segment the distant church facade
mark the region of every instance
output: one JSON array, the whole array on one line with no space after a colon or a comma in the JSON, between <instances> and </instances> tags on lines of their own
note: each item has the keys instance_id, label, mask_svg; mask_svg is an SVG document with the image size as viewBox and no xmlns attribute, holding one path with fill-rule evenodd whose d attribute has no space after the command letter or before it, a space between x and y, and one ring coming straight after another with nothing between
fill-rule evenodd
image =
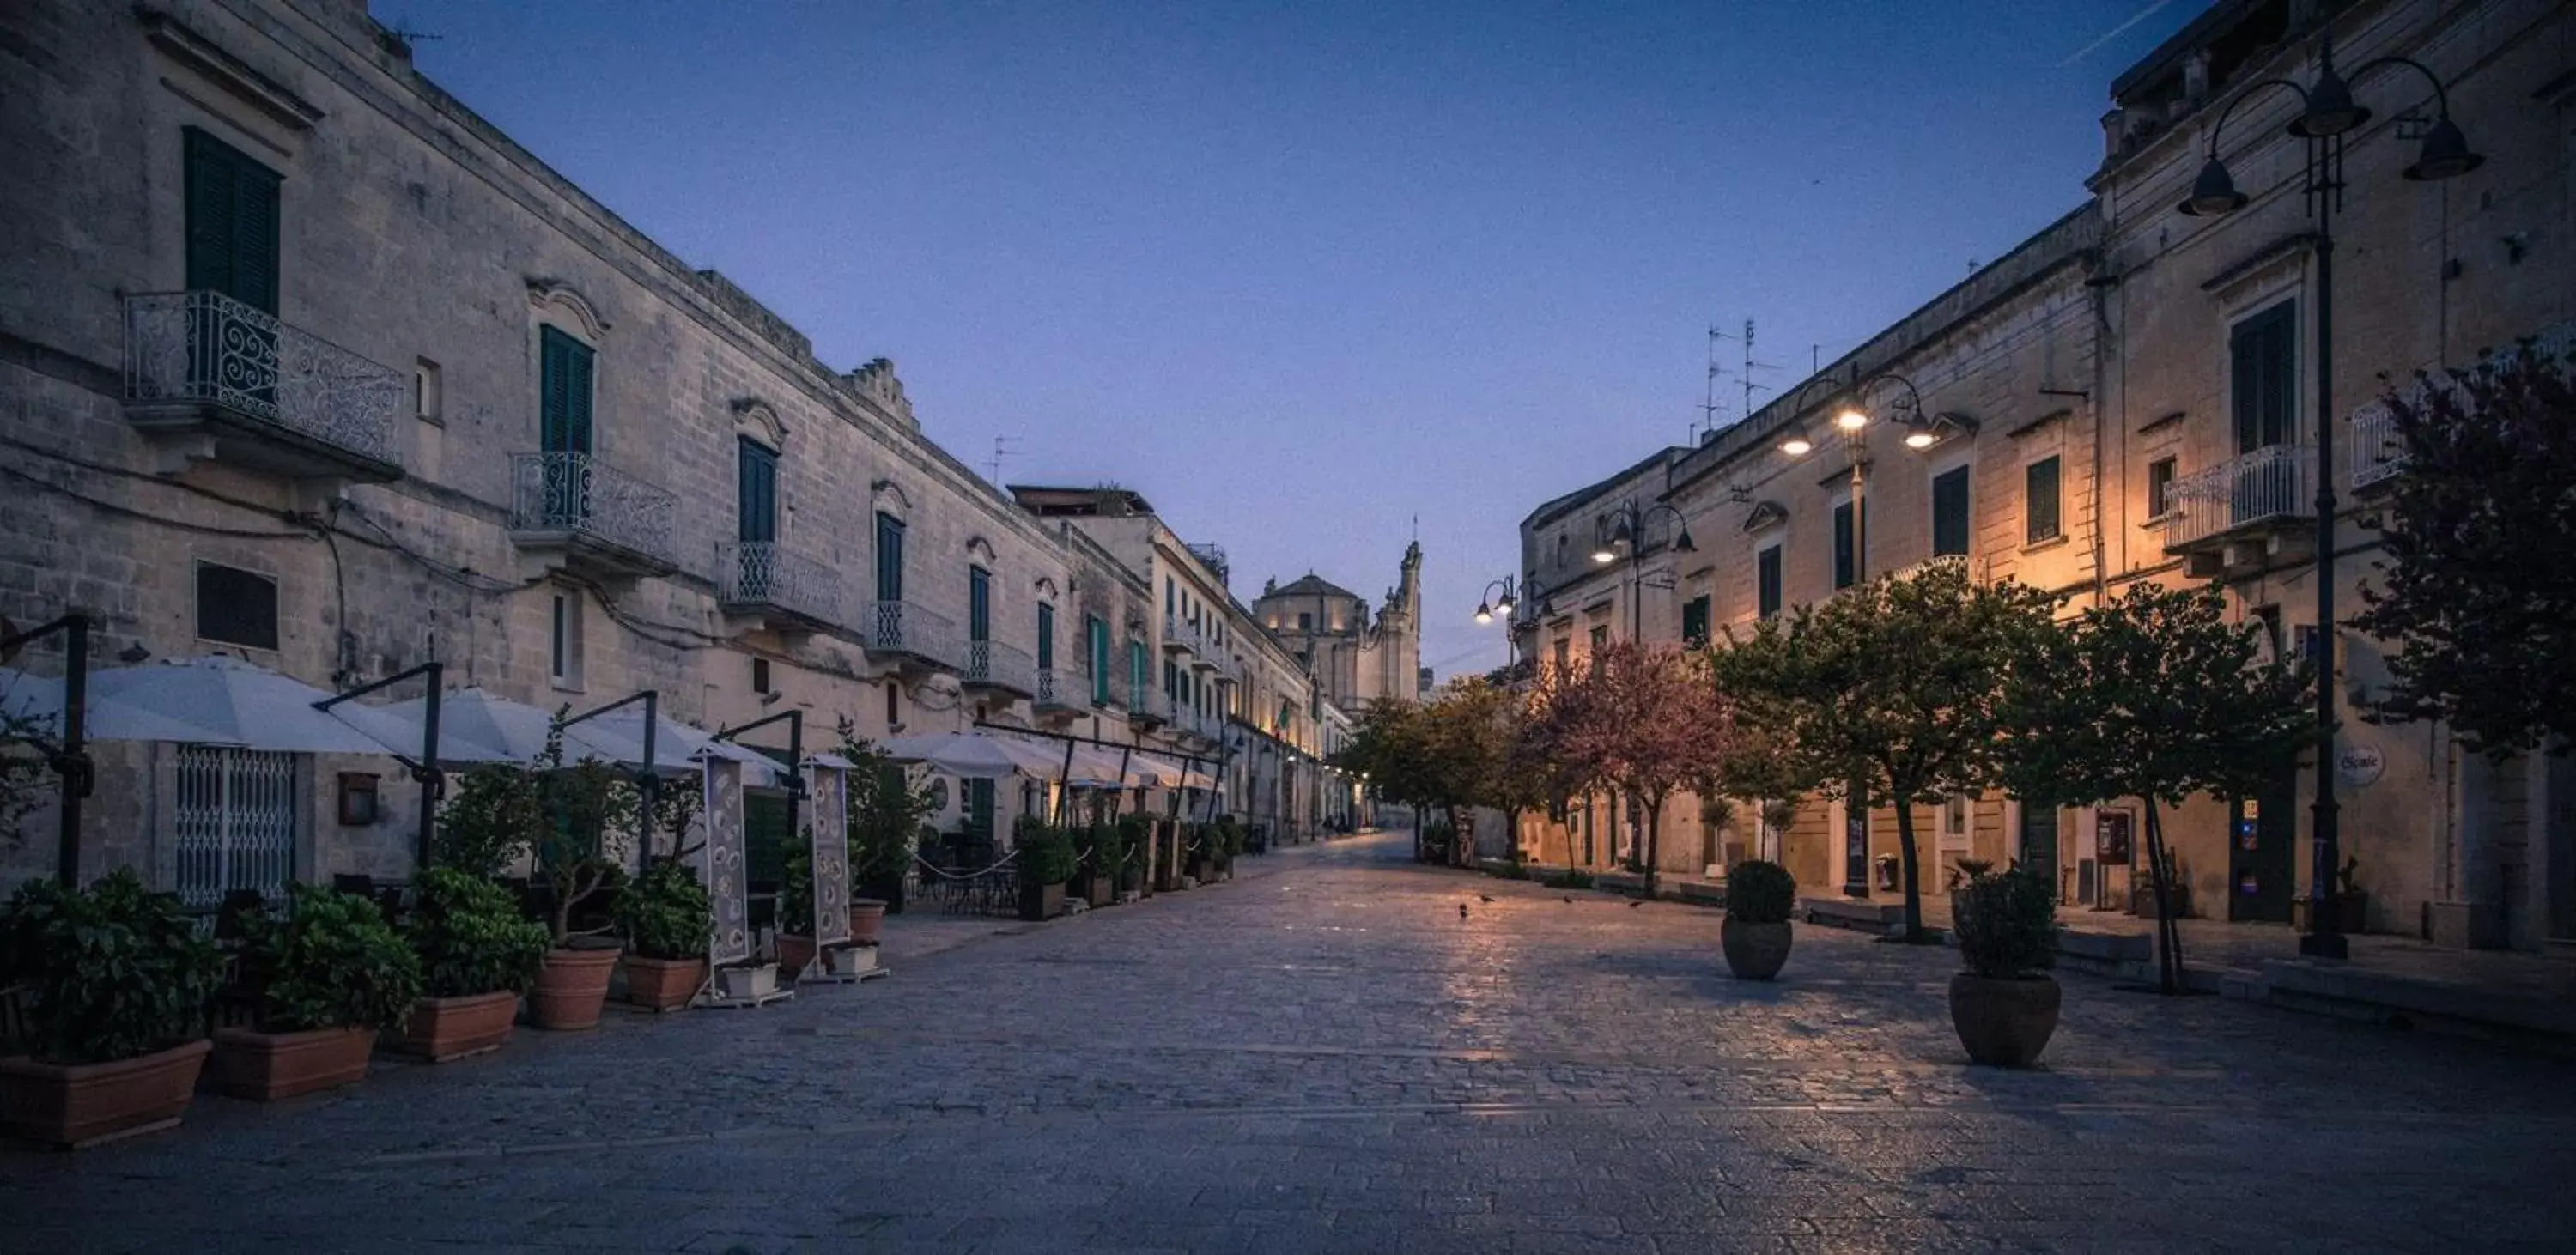
<instances>
[{"instance_id":1,"label":"distant church facade","mask_svg":"<svg viewBox=\"0 0 2576 1255\"><path fill-rule=\"evenodd\" d=\"M1323 697L1341 709L1355 714L1374 701L1390 697L1418 700L1430 681L1420 664L1421 591L1420 584L1421 549L1416 542L1408 546L1400 566L1399 579L1373 615L1368 600L1311 572L1285 585L1269 579L1253 607L1254 616L1285 648L1303 657Z\"/></svg>"}]
</instances>

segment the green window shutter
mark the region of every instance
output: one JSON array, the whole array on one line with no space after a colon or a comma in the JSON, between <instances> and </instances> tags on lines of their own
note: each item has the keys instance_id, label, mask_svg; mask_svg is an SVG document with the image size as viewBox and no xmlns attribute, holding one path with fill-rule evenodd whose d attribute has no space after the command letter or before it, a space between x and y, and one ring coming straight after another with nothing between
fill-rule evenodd
<instances>
[{"instance_id":1,"label":"green window shutter","mask_svg":"<svg viewBox=\"0 0 2576 1255\"><path fill-rule=\"evenodd\" d=\"M540 366L541 446L545 452L590 452L592 447L592 349L554 327L542 327L540 335Z\"/></svg>"},{"instance_id":2,"label":"green window shutter","mask_svg":"<svg viewBox=\"0 0 2576 1255\"><path fill-rule=\"evenodd\" d=\"M184 130L183 162L187 289L215 291L274 315L278 304L280 243L279 191L283 176L193 126Z\"/></svg>"},{"instance_id":3,"label":"green window shutter","mask_svg":"<svg viewBox=\"0 0 2576 1255\"><path fill-rule=\"evenodd\" d=\"M1969 471L1965 466L1938 475L1933 482L1933 552L1934 556L1963 555L1969 553Z\"/></svg>"}]
</instances>

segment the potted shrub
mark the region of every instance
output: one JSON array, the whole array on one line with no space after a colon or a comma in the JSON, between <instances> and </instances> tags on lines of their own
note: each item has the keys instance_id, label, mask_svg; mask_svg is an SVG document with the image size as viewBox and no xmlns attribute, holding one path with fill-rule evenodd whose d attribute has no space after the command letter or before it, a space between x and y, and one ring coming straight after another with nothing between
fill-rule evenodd
<instances>
[{"instance_id":1,"label":"potted shrub","mask_svg":"<svg viewBox=\"0 0 2576 1255\"><path fill-rule=\"evenodd\" d=\"M2062 993L2049 972L2056 958L2055 886L2037 874L2018 868L1996 873L1978 866L1965 886L1953 894L1953 922L1966 970L1951 978L1949 1003L1955 1029L1974 1063L2021 1068L2035 1061L2054 1032Z\"/></svg>"},{"instance_id":2,"label":"potted shrub","mask_svg":"<svg viewBox=\"0 0 2576 1255\"><path fill-rule=\"evenodd\" d=\"M1019 888L1020 919L1034 921L1049 919L1063 910L1066 882L1071 876L1075 853L1066 830L1024 820L1019 832L1015 834Z\"/></svg>"},{"instance_id":3,"label":"potted shrub","mask_svg":"<svg viewBox=\"0 0 2576 1255\"><path fill-rule=\"evenodd\" d=\"M422 982L419 958L368 897L319 886L295 885L284 913L256 916L248 920L240 962L256 1007L253 1027L220 1029L214 1036L214 1066L220 1087L233 1096L268 1102L362 1081L377 1034L401 1023L421 996Z\"/></svg>"},{"instance_id":4,"label":"potted shrub","mask_svg":"<svg viewBox=\"0 0 2576 1255\"><path fill-rule=\"evenodd\" d=\"M1732 868L1727 879L1725 913L1721 926L1722 950L1731 972L1739 979L1765 981L1773 979L1784 964L1793 944L1791 917L1796 903L1796 885L1791 873L1776 863L1751 859Z\"/></svg>"},{"instance_id":5,"label":"potted shrub","mask_svg":"<svg viewBox=\"0 0 2576 1255\"><path fill-rule=\"evenodd\" d=\"M841 721L839 753L853 764L846 777L846 826L852 893L851 906L853 939L874 940L883 914L902 911L905 879L915 855L915 840L925 820L938 811L928 786L913 787L904 766L856 735L854 723Z\"/></svg>"},{"instance_id":6,"label":"potted shrub","mask_svg":"<svg viewBox=\"0 0 2576 1255\"><path fill-rule=\"evenodd\" d=\"M713 922L711 897L692 867L675 858L654 860L616 900L615 923L628 942L624 960L628 1002L660 1013L685 1007L705 982Z\"/></svg>"},{"instance_id":7,"label":"potted shrub","mask_svg":"<svg viewBox=\"0 0 2576 1255\"><path fill-rule=\"evenodd\" d=\"M498 1048L510 1037L520 994L535 980L550 947L546 927L521 915L513 895L495 884L460 869L434 866L419 877L417 906L405 931L420 960L425 994L414 1006L403 1030L402 1049L437 1063Z\"/></svg>"},{"instance_id":8,"label":"potted shrub","mask_svg":"<svg viewBox=\"0 0 2576 1255\"><path fill-rule=\"evenodd\" d=\"M1220 816L1213 824L1216 831L1217 868L1221 879L1231 879L1236 858L1244 852L1246 835L1241 825L1231 816Z\"/></svg>"},{"instance_id":9,"label":"potted shrub","mask_svg":"<svg viewBox=\"0 0 2576 1255\"><path fill-rule=\"evenodd\" d=\"M0 917L0 982L25 981L29 1055L0 1060L0 1125L16 1136L60 1147L75 1147L177 1124L186 1110L211 1043L197 1037L203 1007L220 983L224 960L211 944L200 939L174 896L149 892L130 869L121 869L84 890L65 890L49 879L22 885Z\"/></svg>"},{"instance_id":10,"label":"potted shrub","mask_svg":"<svg viewBox=\"0 0 2576 1255\"><path fill-rule=\"evenodd\" d=\"M1144 893L1149 880L1146 863L1150 856L1148 843L1151 830L1149 822L1142 816L1120 816L1113 824L1117 832L1121 861L1116 873L1116 889L1122 895Z\"/></svg>"},{"instance_id":11,"label":"potted shrub","mask_svg":"<svg viewBox=\"0 0 2576 1255\"><path fill-rule=\"evenodd\" d=\"M810 841L800 837L790 843L785 854L784 873L777 901L775 944L782 978L791 983L802 976L815 959L813 877Z\"/></svg>"},{"instance_id":12,"label":"potted shrub","mask_svg":"<svg viewBox=\"0 0 2576 1255\"><path fill-rule=\"evenodd\" d=\"M611 920L577 928L578 910L598 894L621 887L626 844L635 829L639 793L624 772L596 759L562 766L560 731L549 741L536 789L541 815L530 836L534 864L550 891L550 946L528 999L534 1024L548 1030L588 1030L597 1025L620 953L618 943L604 936L613 926Z\"/></svg>"}]
</instances>

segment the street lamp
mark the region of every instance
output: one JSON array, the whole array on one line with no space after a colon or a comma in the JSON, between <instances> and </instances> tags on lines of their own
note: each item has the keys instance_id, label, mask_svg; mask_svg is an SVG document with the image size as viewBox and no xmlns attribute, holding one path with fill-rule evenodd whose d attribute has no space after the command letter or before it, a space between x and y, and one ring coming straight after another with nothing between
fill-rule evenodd
<instances>
[{"instance_id":1,"label":"street lamp","mask_svg":"<svg viewBox=\"0 0 2576 1255\"><path fill-rule=\"evenodd\" d=\"M1480 602L1474 617L1476 624L1489 624L1498 613L1508 620L1516 607L1515 583L1510 576L1488 582L1480 596Z\"/></svg>"},{"instance_id":2,"label":"street lamp","mask_svg":"<svg viewBox=\"0 0 2576 1255\"><path fill-rule=\"evenodd\" d=\"M1903 395L1893 408L1894 421L1906 431L1903 444L1916 451L1928 450L1953 435L1973 434L1978 427L1972 416L1956 413L1928 414L1916 384L1898 372L1884 370L1855 382L1835 406L1835 397L1827 397L1833 428L1841 435L1849 457L1852 500L1854 575L1866 568L1864 495L1867 460L1866 431L1875 419L1867 403L1871 390L1885 383L1902 389ZM1835 385L1829 376L1818 375L1792 394L1790 423L1776 447L1791 458L1805 457L1817 447L1800 415L1804 393L1819 384Z\"/></svg>"},{"instance_id":3,"label":"street lamp","mask_svg":"<svg viewBox=\"0 0 2576 1255\"><path fill-rule=\"evenodd\" d=\"M1637 568L1647 544L1646 525L1659 514L1670 515L1675 530L1671 548L1678 553L1695 553L1696 545L1687 528L1687 518L1676 506L1660 501L1643 503L1632 497L1613 508L1605 522L1606 528L1593 553L1594 562L1604 565L1615 562L1624 548L1628 559L1632 595L1630 623L1631 640L1641 640L1641 582L1637 576Z\"/></svg>"},{"instance_id":4,"label":"street lamp","mask_svg":"<svg viewBox=\"0 0 2576 1255\"><path fill-rule=\"evenodd\" d=\"M2330 33L2320 39L2318 75L2306 89L2284 79L2260 80L2227 104L2211 127L2208 155L2180 212L2195 217L2221 217L2248 204L2219 155L2219 140L2229 118L2239 106L2273 88L2285 89L2301 99L2301 113L2284 129L2304 144L2303 199L2316 228L2313 247L2316 260L2316 512L2315 575L2320 672L2316 695L2316 777L2312 816L2312 858L2308 932L2299 939L2303 955L2342 959L2349 947L2328 897L2339 858L2339 807L2333 792L2334 726L2333 665L2335 496L2332 477L2334 438L2332 387L2332 218L2342 208L2344 134L2368 121L2372 112L2355 101L2350 84L2382 67L2403 67L2419 74L2432 86L2437 117L2421 138L2417 161L2401 172L2408 181L2439 181L2475 170L2483 161L2448 114L2447 93L2438 77L2420 62L2397 55L2364 62L2348 80L2334 72Z\"/></svg>"}]
</instances>

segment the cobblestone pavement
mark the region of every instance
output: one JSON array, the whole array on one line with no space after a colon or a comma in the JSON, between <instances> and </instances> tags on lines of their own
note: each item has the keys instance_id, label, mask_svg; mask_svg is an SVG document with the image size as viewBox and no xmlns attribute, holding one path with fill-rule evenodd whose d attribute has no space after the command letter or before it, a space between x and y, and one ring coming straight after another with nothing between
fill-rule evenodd
<instances>
[{"instance_id":1,"label":"cobblestone pavement","mask_svg":"<svg viewBox=\"0 0 2576 1255\"><path fill-rule=\"evenodd\" d=\"M1725 977L1713 914L1404 866L1400 836L1274 853L1232 883L978 940L911 960L888 979L757 1011L615 1016L590 1035L522 1034L504 1053L438 1068L384 1059L363 1087L272 1107L201 1097L181 1130L71 1156L0 1152L0 1250L742 1250L1652 1251L1827 1249L2567 1249L2576 1228L2576 1065L2209 998L2169 1001L2070 976L2062 1027L2041 1070L2010 1074L1965 1066L1943 1004L1954 954L1805 928L1781 983L1742 985Z\"/></svg>"}]
</instances>

